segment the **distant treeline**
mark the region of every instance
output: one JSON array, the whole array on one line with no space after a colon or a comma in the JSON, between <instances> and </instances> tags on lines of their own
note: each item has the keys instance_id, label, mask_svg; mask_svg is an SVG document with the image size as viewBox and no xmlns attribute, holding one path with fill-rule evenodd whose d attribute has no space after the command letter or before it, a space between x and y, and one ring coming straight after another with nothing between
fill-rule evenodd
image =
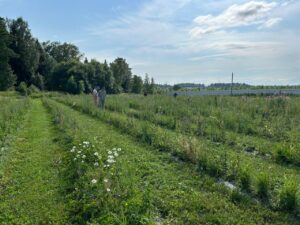
<instances>
[{"instance_id":1,"label":"distant treeline","mask_svg":"<svg viewBox=\"0 0 300 225\"><path fill-rule=\"evenodd\" d=\"M172 86L170 85L157 85L161 88L166 89L171 89L176 91L185 90L193 90L197 91L202 90L230 90L232 86L233 90L253 89L251 90L264 89L274 89L278 90L289 89L300 89L300 85L295 85L275 86L277 85L272 86L256 85L251 85L243 83L232 83L234 84L228 83L214 83L209 85L190 83L180 83Z\"/></svg>"},{"instance_id":2,"label":"distant treeline","mask_svg":"<svg viewBox=\"0 0 300 225\"><path fill-rule=\"evenodd\" d=\"M117 58L111 63L104 62L102 63L94 59L89 61L79 50L76 45L69 43L52 42L48 41L42 43L32 35L27 22L20 18L13 20L0 18L0 91L4 91L15 87L21 89L29 87L38 88L41 90L58 91L76 94L90 92L96 85L101 88L105 87L108 93L119 93L123 92L130 93L154 93L154 79L146 75L144 81L141 76L133 75L131 69L125 59L121 58Z\"/></svg>"}]
</instances>

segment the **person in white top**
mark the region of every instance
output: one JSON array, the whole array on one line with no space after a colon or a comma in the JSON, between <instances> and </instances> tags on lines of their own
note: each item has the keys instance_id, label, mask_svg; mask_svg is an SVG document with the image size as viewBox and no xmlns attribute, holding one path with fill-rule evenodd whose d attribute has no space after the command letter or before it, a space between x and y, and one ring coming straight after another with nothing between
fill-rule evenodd
<instances>
[{"instance_id":1,"label":"person in white top","mask_svg":"<svg viewBox=\"0 0 300 225\"><path fill-rule=\"evenodd\" d=\"M92 92L94 104L97 106L98 104L98 94L97 87L95 87Z\"/></svg>"}]
</instances>

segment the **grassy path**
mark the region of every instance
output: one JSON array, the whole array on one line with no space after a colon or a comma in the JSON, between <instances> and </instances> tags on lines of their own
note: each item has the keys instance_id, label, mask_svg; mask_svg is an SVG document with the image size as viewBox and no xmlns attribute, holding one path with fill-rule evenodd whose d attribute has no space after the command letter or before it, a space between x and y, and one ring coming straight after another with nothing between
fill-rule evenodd
<instances>
[{"instance_id":1,"label":"grassy path","mask_svg":"<svg viewBox=\"0 0 300 225\"><path fill-rule=\"evenodd\" d=\"M64 105L59 104L61 108L65 111L67 115L75 119L79 126L80 130L84 130L88 137L98 136L101 140L101 144L107 148L120 147L124 150L124 154L120 158L120 170L122 174L128 174L118 181L122 184L131 183L131 187L138 193L142 193L146 188L149 192L149 199L148 199L156 212L156 218L157 224L292 224L296 223L288 218L287 214L273 212L265 208L258 204L253 204L249 202L237 203L233 203L229 193L213 179L203 174L199 175L194 166L175 160L170 154L162 152L156 151L152 148L134 141L130 136L122 134L116 129L98 120L74 110Z\"/></svg>"},{"instance_id":2,"label":"grassy path","mask_svg":"<svg viewBox=\"0 0 300 225\"><path fill-rule=\"evenodd\" d=\"M59 176L61 152L59 145L53 142L55 135L51 122L50 115L47 113L40 100L34 100L28 114L26 116L24 129L20 133L7 156L5 162L0 167L2 174L0 178L0 224L66 224L65 219L66 217L63 196L60 189L60 185L62 181Z\"/></svg>"}]
</instances>

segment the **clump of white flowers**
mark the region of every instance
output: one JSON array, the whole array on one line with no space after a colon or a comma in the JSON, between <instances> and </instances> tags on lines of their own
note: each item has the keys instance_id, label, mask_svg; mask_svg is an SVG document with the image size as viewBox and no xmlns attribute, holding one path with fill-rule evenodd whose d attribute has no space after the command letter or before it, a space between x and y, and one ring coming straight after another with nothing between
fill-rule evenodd
<instances>
[{"instance_id":1,"label":"clump of white flowers","mask_svg":"<svg viewBox=\"0 0 300 225\"><path fill-rule=\"evenodd\" d=\"M123 149L114 147L116 148L109 149L105 151L99 151L100 147L104 145L99 141L97 137L94 137L93 144L89 141L83 141L75 146L73 146L70 150L71 159L76 166L78 166L78 172L80 175L84 171L82 166L90 166L100 171L101 176L92 177L90 181L90 185L94 185L98 183L103 183L104 192L109 193L113 191L112 185L113 183L114 177L117 173L117 169L116 164L121 153Z\"/></svg>"}]
</instances>

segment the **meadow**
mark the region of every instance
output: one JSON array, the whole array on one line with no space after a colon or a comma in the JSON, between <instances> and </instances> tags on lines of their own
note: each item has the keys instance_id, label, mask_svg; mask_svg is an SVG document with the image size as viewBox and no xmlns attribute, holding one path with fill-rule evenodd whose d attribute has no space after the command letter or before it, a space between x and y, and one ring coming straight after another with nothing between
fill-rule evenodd
<instances>
[{"instance_id":1,"label":"meadow","mask_svg":"<svg viewBox=\"0 0 300 225\"><path fill-rule=\"evenodd\" d=\"M57 93L48 93L25 98L16 96L10 93L0 93L0 224L7 224L183 224L300 224L300 171L300 98L295 96L276 97L216 96L175 97L159 95L146 96L122 94L107 96L105 111L94 105L91 95L68 95Z\"/></svg>"}]
</instances>

